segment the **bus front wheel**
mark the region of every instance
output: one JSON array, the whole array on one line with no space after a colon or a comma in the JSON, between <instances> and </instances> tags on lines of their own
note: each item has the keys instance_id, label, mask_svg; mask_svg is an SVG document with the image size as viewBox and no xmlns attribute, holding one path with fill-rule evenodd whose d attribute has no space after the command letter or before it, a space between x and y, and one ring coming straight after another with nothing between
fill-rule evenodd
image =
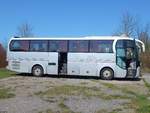
<instances>
[{"instance_id":1,"label":"bus front wheel","mask_svg":"<svg viewBox=\"0 0 150 113\"><path fill-rule=\"evenodd\" d=\"M103 68L100 73L100 78L104 80L112 80L114 76L114 73L112 69L110 68Z\"/></svg>"},{"instance_id":2,"label":"bus front wheel","mask_svg":"<svg viewBox=\"0 0 150 113\"><path fill-rule=\"evenodd\" d=\"M43 69L40 65L36 65L32 68L32 72L33 76L40 77L43 75Z\"/></svg>"}]
</instances>

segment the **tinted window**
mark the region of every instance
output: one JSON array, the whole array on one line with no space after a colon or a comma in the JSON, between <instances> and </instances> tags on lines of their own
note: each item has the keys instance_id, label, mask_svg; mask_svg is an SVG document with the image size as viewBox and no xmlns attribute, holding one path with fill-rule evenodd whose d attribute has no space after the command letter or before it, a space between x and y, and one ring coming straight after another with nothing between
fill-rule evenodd
<instances>
[{"instance_id":1,"label":"tinted window","mask_svg":"<svg viewBox=\"0 0 150 113\"><path fill-rule=\"evenodd\" d=\"M10 51L28 51L29 49L29 41L23 40L13 40L12 42L11 40L10 47Z\"/></svg>"},{"instance_id":2,"label":"tinted window","mask_svg":"<svg viewBox=\"0 0 150 113\"><path fill-rule=\"evenodd\" d=\"M116 49L117 51L120 50L124 50L125 54L124 53L124 58L125 56L127 60L128 59L136 58L136 51L137 53L136 49L137 49L134 41L132 40L118 40L116 45ZM122 53L121 55L123 55Z\"/></svg>"},{"instance_id":3,"label":"tinted window","mask_svg":"<svg viewBox=\"0 0 150 113\"><path fill-rule=\"evenodd\" d=\"M90 43L90 52L94 52L105 53L112 53L113 51L112 47L113 43L113 40L91 40Z\"/></svg>"},{"instance_id":4,"label":"tinted window","mask_svg":"<svg viewBox=\"0 0 150 113\"><path fill-rule=\"evenodd\" d=\"M135 45L133 40L118 40L116 46L117 47L125 48L128 47L134 47L134 45Z\"/></svg>"},{"instance_id":5,"label":"tinted window","mask_svg":"<svg viewBox=\"0 0 150 113\"><path fill-rule=\"evenodd\" d=\"M116 53L117 57L116 62L118 66L124 69L126 69L128 67L129 63L127 63L136 58L136 52L134 48L135 48L135 44L133 40L118 40L116 46L116 51L117 55Z\"/></svg>"},{"instance_id":6,"label":"tinted window","mask_svg":"<svg viewBox=\"0 0 150 113\"><path fill-rule=\"evenodd\" d=\"M88 52L88 41L84 40L71 40L73 41L69 41L69 51L72 52Z\"/></svg>"},{"instance_id":7,"label":"tinted window","mask_svg":"<svg viewBox=\"0 0 150 113\"><path fill-rule=\"evenodd\" d=\"M117 57L116 62L118 66L124 69L126 68L126 64L125 60L126 62L125 55L126 57L125 49L121 48L119 48L115 51L117 52Z\"/></svg>"},{"instance_id":8,"label":"tinted window","mask_svg":"<svg viewBox=\"0 0 150 113\"><path fill-rule=\"evenodd\" d=\"M48 49L48 41L42 40L34 40L30 41L30 51L32 51L35 52L33 51L46 52Z\"/></svg>"},{"instance_id":9,"label":"tinted window","mask_svg":"<svg viewBox=\"0 0 150 113\"><path fill-rule=\"evenodd\" d=\"M49 41L49 51L52 52L67 52L67 41L60 40L58 41Z\"/></svg>"}]
</instances>

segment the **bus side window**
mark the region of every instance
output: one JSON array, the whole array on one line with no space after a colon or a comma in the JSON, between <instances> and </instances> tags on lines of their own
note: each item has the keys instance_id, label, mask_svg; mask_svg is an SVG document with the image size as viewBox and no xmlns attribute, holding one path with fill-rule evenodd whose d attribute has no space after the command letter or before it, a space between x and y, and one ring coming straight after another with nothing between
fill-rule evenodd
<instances>
[{"instance_id":1,"label":"bus side window","mask_svg":"<svg viewBox=\"0 0 150 113\"><path fill-rule=\"evenodd\" d=\"M72 52L88 52L88 41L86 40L72 40L70 41L69 42L69 51Z\"/></svg>"},{"instance_id":2,"label":"bus side window","mask_svg":"<svg viewBox=\"0 0 150 113\"><path fill-rule=\"evenodd\" d=\"M104 53L113 53L112 44L113 46L113 40L94 40L90 41L90 52Z\"/></svg>"},{"instance_id":3,"label":"bus side window","mask_svg":"<svg viewBox=\"0 0 150 113\"><path fill-rule=\"evenodd\" d=\"M67 43L67 41L65 40L60 40L58 44L59 46L59 50L57 51L62 52L67 52L67 46L68 48Z\"/></svg>"},{"instance_id":4,"label":"bus side window","mask_svg":"<svg viewBox=\"0 0 150 113\"><path fill-rule=\"evenodd\" d=\"M10 44L10 51L28 51L29 49L29 41L25 40L12 40Z\"/></svg>"},{"instance_id":5,"label":"bus side window","mask_svg":"<svg viewBox=\"0 0 150 113\"><path fill-rule=\"evenodd\" d=\"M50 40L49 43L49 52L67 52L67 41L65 40Z\"/></svg>"},{"instance_id":6,"label":"bus side window","mask_svg":"<svg viewBox=\"0 0 150 113\"><path fill-rule=\"evenodd\" d=\"M77 46L76 41L72 40L73 41L69 41L69 50L70 52L74 52L77 51Z\"/></svg>"},{"instance_id":7,"label":"bus side window","mask_svg":"<svg viewBox=\"0 0 150 113\"><path fill-rule=\"evenodd\" d=\"M49 51L52 52L57 52L59 48L58 41L57 41L51 40L53 41L49 41Z\"/></svg>"},{"instance_id":8,"label":"bus side window","mask_svg":"<svg viewBox=\"0 0 150 113\"><path fill-rule=\"evenodd\" d=\"M17 50L21 48L21 45L19 41L12 41L11 44L11 50Z\"/></svg>"},{"instance_id":9,"label":"bus side window","mask_svg":"<svg viewBox=\"0 0 150 113\"><path fill-rule=\"evenodd\" d=\"M30 51L35 52L46 52L48 50L47 46L48 42L44 40L40 41L42 40L32 40L30 43Z\"/></svg>"}]
</instances>

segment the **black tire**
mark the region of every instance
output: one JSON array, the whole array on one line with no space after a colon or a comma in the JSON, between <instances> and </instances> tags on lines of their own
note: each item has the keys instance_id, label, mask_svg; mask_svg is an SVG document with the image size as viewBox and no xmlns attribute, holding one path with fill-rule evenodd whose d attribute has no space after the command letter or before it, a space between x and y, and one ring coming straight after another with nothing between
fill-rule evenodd
<instances>
[{"instance_id":1,"label":"black tire","mask_svg":"<svg viewBox=\"0 0 150 113\"><path fill-rule=\"evenodd\" d=\"M110 68L103 68L100 73L100 78L104 80L112 80L114 77L114 73L112 69Z\"/></svg>"},{"instance_id":2,"label":"black tire","mask_svg":"<svg viewBox=\"0 0 150 113\"><path fill-rule=\"evenodd\" d=\"M33 76L39 77L43 76L44 72L43 73L43 68L39 65L37 65L32 68L32 72Z\"/></svg>"}]
</instances>

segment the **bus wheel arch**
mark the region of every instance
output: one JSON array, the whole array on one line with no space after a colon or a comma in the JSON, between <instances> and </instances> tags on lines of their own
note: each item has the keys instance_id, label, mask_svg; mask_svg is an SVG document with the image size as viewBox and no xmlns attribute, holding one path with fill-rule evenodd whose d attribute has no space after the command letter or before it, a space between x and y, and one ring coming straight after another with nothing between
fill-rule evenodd
<instances>
[{"instance_id":1,"label":"bus wheel arch","mask_svg":"<svg viewBox=\"0 0 150 113\"><path fill-rule=\"evenodd\" d=\"M104 80L112 80L114 77L114 70L110 67L103 67L100 71L100 78Z\"/></svg>"},{"instance_id":2,"label":"bus wheel arch","mask_svg":"<svg viewBox=\"0 0 150 113\"><path fill-rule=\"evenodd\" d=\"M37 76L38 77L43 76L44 72L44 70L43 66L39 64L36 64L32 66L32 70L31 71L33 76Z\"/></svg>"}]
</instances>

